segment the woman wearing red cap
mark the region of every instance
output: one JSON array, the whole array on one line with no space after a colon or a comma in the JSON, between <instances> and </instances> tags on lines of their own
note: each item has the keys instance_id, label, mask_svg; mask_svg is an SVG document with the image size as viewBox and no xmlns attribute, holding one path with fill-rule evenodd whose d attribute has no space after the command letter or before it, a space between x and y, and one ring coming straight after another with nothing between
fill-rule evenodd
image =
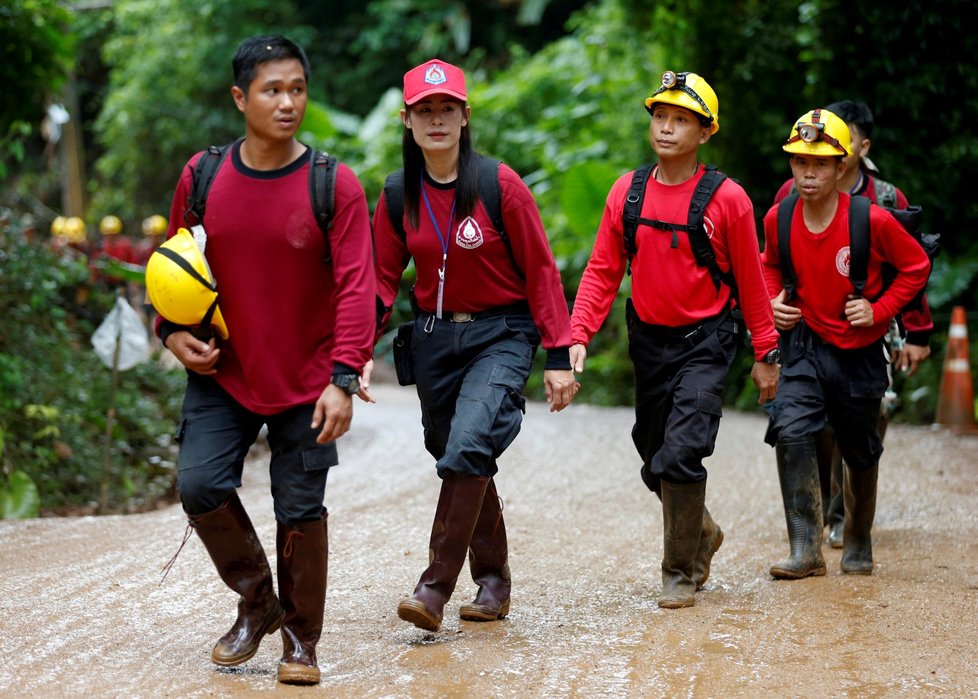
<instances>
[{"instance_id":1,"label":"woman wearing red cap","mask_svg":"<svg viewBox=\"0 0 978 699\"><path fill-rule=\"evenodd\" d=\"M472 150L464 72L441 60L429 60L404 75L403 170L389 176L373 218L379 302L383 309L379 327L387 325L403 272L413 257L418 276L411 295L416 318L406 329L411 341L406 363L412 376L398 375L402 383L415 382L421 403L425 445L434 458L442 483L430 539L430 561L411 597L400 602L398 616L426 630L437 631L467 555L478 592L473 602L460 607L461 619L490 622L505 617L509 610L510 582L502 507L493 481L498 459L519 432L526 400L522 394L538 345L548 351L543 381L551 411L560 411L570 403L579 388L568 361L572 328L560 278L532 193L513 170Z\"/></svg>"}]
</instances>

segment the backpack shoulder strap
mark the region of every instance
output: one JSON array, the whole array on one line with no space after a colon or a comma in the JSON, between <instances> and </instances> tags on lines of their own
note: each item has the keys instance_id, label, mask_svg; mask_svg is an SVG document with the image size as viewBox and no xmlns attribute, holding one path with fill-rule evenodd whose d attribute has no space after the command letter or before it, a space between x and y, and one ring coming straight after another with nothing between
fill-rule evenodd
<instances>
[{"instance_id":1,"label":"backpack shoulder strap","mask_svg":"<svg viewBox=\"0 0 978 699\"><path fill-rule=\"evenodd\" d=\"M403 218L404 176L403 169L390 173L386 178L383 187L384 197L387 211L391 225L402 241L406 240L406 232L403 225Z\"/></svg>"},{"instance_id":2,"label":"backpack shoulder strap","mask_svg":"<svg viewBox=\"0 0 978 699\"><path fill-rule=\"evenodd\" d=\"M189 226L201 224L206 210L206 200L211 186L219 169L230 152L232 144L221 146L211 146L202 154L193 170L191 190L187 200L184 216L184 222Z\"/></svg>"},{"instance_id":3,"label":"backpack shoulder strap","mask_svg":"<svg viewBox=\"0 0 978 699\"><path fill-rule=\"evenodd\" d=\"M333 156L315 149L311 157L309 179L310 201L314 215L324 236L326 247L326 253L323 260L329 260L331 256L329 237L329 232L332 222L335 204L335 186L337 170L337 159Z\"/></svg>"},{"instance_id":4,"label":"backpack shoulder strap","mask_svg":"<svg viewBox=\"0 0 978 699\"><path fill-rule=\"evenodd\" d=\"M782 285L786 292L786 300L793 300L795 293L797 279L793 265L790 249L790 237L793 214L799 198L798 192L794 192L778 203L777 218L777 231L780 267L782 275Z\"/></svg>"},{"instance_id":5,"label":"backpack shoulder strap","mask_svg":"<svg viewBox=\"0 0 978 699\"><path fill-rule=\"evenodd\" d=\"M724 278L716 261L714 251L704 226L704 217L707 204L728 175L717 169L715 165L706 165L704 174L697 185L691 198L688 215L687 226L689 241L697 263L708 268L718 291Z\"/></svg>"},{"instance_id":6,"label":"backpack shoulder strap","mask_svg":"<svg viewBox=\"0 0 978 699\"><path fill-rule=\"evenodd\" d=\"M647 164L633 171L632 179L624 201L622 218L624 246L629 259L629 274L630 272L630 260L637 252L636 236L646 189L646 184L653 168L653 164Z\"/></svg>"},{"instance_id":7,"label":"backpack shoulder strap","mask_svg":"<svg viewBox=\"0 0 978 699\"><path fill-rule=\"evenodd\" d=\"M504 227L502 216L502 194L499 182L499 170L501 161L479 154L478 159L478 185L480 198L493 226L505 244L508 255L517 274L521 279L525 280L525 275L517 263L512 247L511 241Z\"/></svg>"},{"instance_id":8,"label":"backpack shoulder strap","mask_svg":"<svg viewBox=\"0 0 978 699\"><path fill-rule=\"evenodd\" d=\"M866 283L870 248L870 200L862 196L850 196L849 221L850 249L849 277L857 296L861 298Z\"/></svg>"},{"instance_id":9,"label":"backpack shoulder strap","mask_svg":"<svg viewBox=\"0 0 978 699\"><path fill-rule=\"evenodd\" d=\"M896 186L884 180L874 177L874 185L876 201L877 205L893 208L897 208L897 203Z\"/></svg>"}]
</instances>

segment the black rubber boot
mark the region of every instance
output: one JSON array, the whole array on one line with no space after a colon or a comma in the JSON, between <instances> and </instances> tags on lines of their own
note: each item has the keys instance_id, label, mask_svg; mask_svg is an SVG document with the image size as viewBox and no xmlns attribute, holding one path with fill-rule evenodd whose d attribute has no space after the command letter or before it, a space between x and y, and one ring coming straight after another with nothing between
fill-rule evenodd
<instances>
[{"instance_id":1,"label":"black rubber boot","mask_svg":"<svg viewBox=\"0 0 978 699\"><path fill-rule=\"evenodd\" d=\"M673 609L693 606L697 584L694 578L694 565L700 543L704 520L706 480L695 483L678 485L661 480L661 493L663 512L664 551L662 562L662 592L658 601L660 607Z\"/></svg>"},{"instance_id":2,"label":"black rubber boot","mask_svg":"<svg viewBox=\"0 0 978 699\"><path fill-rule=\"evenodd\" d=\"M791 555L770 568L770 573L773 577L783 579L797 579L815 575L825 575L826 569L821 550L823 528L821 496L814 439L810 437L797 440L779 441L776 446L778 472L784 507Z\"/></svg>"},{"instance_id":3,"label":"black rubber boot","mask_svg":"<svg viewBox=\"0 0 978 699\"><path fill-rule=\"evenodd\" d=\"M843 488L844 482L844 464L841 453L836 444L833 454L831 466L831 497L827 508L828 542L831 548L842 548L843 542L843 531L845 516Z\"/></svg>"},{"instance_id":4,"label":"black rubber boot","mask_svg":"<svg viewBox=\"0 0 978 699\"><path fill-rule=\"evenodd\" d=\"M845 507L848 514L845 522L841 566L842 572L850 574L871 575L873 571L873 561L871 532L875 514L877 494L878 463L868 469L856 470L847 465L845 472Z\"/></svg>"},{"instance_id":5,"label":"black rubber boot","mask_svg":"<svg viewBox=\"0 0 978 699\"><path fill-rule=\"evenodd\" d=\"M483 500L489 479L485 477L457 475L450 473L443 476L440 494L432 527L429 548L429 565L422 575L411 597L401 601L398 606L398 616L420 628L431 631L438 631L442 622L444 606L451 597L461 570L465 562L475 526L482 509Z\"/></svg>"}]
</instances>

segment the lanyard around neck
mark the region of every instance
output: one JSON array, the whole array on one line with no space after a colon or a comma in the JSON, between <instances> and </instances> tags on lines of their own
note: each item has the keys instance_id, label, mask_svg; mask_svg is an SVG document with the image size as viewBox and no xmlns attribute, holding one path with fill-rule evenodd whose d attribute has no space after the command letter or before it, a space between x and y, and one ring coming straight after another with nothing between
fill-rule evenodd
<instances>
[{"instance_id":1,"label":"lanyard around neck","mask_svg":"<svg viewBox=\"0 0 978 699\"><path fill-rule=\"evenodd\" d=\"M434 214L427 194L424 179L424 172L422 168L420 188L426 206L429 217L437 234L442 247L443 254L441 267L438 272L439 279L437 296L436 317L442 319L445 276L447 261L448 240L442 233L440 227ZM456 197L454 193L447 232L450 236L454 220L455 207L456 203Z\"/></svg>"}]
</instances>

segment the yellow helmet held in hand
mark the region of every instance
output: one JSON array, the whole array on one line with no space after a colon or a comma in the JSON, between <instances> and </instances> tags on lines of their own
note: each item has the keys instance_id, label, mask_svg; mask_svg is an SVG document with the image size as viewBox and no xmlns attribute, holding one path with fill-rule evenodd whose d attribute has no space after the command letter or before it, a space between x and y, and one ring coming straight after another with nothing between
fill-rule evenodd
<instances>
[{"instance_id":1,"label":"yellow helmet held in hand","mask_svg":"<svg viewBox=\"0 0 978 699\"><path fill-rule=\"evenodd\" d=\"M715 134L719 129L718 99L712 87L697 73L665 71L661 78L661 85L645 101L646 110L652 115L656 103L670 104L688 109L701 116L703 121L709 124L711 134Z\"/></svg>"},{"instance_id":2,"label":"yellow helmet held in hand","mask_svg":"<svg viewBox=\"0 0 978 699\"><path fill-rule=\"evenodd\" d=\"M849 127L840 117L825 109L815 109L806 113L797 120L790 133L787 141L783 146L783 150L793 154L835 157L844 157L852 154Z\"/></svg>"},{"instance_id":3,"label":"yellow helmet held in hand","mask_svg":"<svg viewBox=\"0 0 978 699\"><path fill-rule=\"evenodd\" d=\"M190 232L182 227L177 233L154 251L147 263L145 274L147 292L151 304L163 318L180 325L207 328L212 325L224 340L230 335L218 305L217 284L204 257Z\"/></svg>"}]
</instances>

